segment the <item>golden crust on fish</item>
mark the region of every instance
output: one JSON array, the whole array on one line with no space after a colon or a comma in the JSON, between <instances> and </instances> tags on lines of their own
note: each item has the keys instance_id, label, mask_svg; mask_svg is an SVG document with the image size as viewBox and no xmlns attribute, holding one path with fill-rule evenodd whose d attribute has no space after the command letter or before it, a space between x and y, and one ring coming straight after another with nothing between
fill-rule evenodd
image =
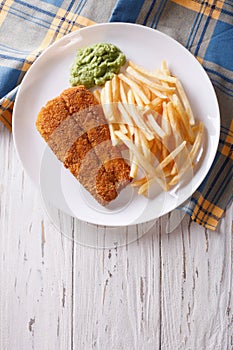
<instances>
[{"instance_id":1,"label":"golden crust on fish","mask_svg":"<svg viewBox=\"0 0 233 350\"><path fill-rule=\"evenodd\" d=\"M130 181L130 168L123 158L119 149L113 146L111 142L109 128L101 107L97 103L92 93L82 86L65 89L61 95L49 101L40 111L36 122L36 126L41 135L45 140L56 155L78 180L92 195L101 205L105 205L117 197L120 190L126 186Z\"/></svg>"}]
</instances>

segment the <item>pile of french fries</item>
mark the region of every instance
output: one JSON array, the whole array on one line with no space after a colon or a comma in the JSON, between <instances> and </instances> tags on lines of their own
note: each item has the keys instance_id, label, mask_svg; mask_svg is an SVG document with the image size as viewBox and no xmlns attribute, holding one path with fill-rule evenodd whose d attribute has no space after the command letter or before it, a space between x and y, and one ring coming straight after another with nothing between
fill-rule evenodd
<instances>
[{"instance_id":1,"label":"pile of french fries","mask_svg":"<svg viewBox=\"0 0 233 350\"><path fill-rule=\"evenodd\" d=\"M201 147L204 128L203 122L196 122L189 102L183 87L179 79L171 74L165 61L161 63L161 68L154 71L148 70L130 61L124 73L120 73L111 80L107 81L101 90L97 89L94 92L95 97L102 105L105 116L109 123L111 138L113 145L123 144L128 148L131 168L130 176L135 180L130 184L138 188L138 194L147 195L150 187L153 183L157 183L163 190L167 191L178 183L183 175L194 166Z\"/></svg>"}]
</instances>

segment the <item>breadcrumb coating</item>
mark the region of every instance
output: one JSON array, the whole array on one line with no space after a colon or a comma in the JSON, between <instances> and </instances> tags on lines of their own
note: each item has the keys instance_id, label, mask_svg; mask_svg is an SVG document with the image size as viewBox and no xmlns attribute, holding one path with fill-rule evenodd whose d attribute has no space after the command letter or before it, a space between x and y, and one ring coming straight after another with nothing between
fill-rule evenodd
<instances>
[{"instance_id":1,"label":"breadcrumb coating","mask_svg":"<svg viewBox=\"0 0 233 350\"><path fill-rule=\"evenodd\" d=\"M101 107L95 99L93 94L83 86L79 86L66 89L57 97L51 100L42 108L37 117L36 126L41 135L45 140L58 158L64 165L91 194L101 205L105 205L115 199L121 190L131 181L130 176L130 167L122 157L120 150L111 143L109 128Z\"/></svg>"}]
</instances>

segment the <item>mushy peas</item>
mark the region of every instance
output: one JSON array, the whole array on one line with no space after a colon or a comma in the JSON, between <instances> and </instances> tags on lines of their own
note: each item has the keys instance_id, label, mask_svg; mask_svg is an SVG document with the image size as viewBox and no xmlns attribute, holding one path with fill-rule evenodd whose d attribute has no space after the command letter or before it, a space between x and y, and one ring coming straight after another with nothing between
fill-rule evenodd
<instances>
[{"instance_id":1,"label":"mushy peas","mask_svg":"<svg viewBox=\"0 0 233 350\"><path fill-rule=\"evenodd\" d=\"M71 67L70 76L70 84L73 86L79 85L83 85L87 88L90 88L96 85L102 85L108 80L112 79L115 73L119 73L121 67L126 61L126 57L119 48L112 44L106 43L100 43L84 48L78 49L77 55L75 60Z\"/></svg>"}]
</instances>

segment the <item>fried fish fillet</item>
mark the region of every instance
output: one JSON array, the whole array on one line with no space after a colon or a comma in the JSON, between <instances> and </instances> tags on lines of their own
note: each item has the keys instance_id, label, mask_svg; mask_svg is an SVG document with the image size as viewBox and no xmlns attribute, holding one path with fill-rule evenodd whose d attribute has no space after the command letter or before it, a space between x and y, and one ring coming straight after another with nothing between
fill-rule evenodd
<instances>
[{"instance_id":1,"label":"fried fish fillet","mask_svg":"<svg viewBox=\"0 0 233 350\"><path fill-rule=\"evenodd\" d=\"M105 205L117 197L120 190L126 186L130 181L130 167L122 157L120 150L116 147L113 147L111 142L109 128L101 107L96 101L92 93L82 86L65 89L61 95L51 100L42 108L37 117L36 126L41 135L45 140L58 158L101 205Z\"/></svg>"},{"instance_id":2,"label":"fried fish fillet","mask_svg":"<svg viewBox=\"0 0 233 350\"><path fill-rule=\"evenodd\" d=\"M92 93L84 87L80 86L79 87L66 89L61 95L71 109L70 112L79 125L80 125L84 132L87 132L88 138L98 157L108 173L114 173L117 189L124 188L129 182L129 166L122 157L120 150L112 145L109 128L105 117L102 108L95 99Z\"/></svg>"}]
</instances>

